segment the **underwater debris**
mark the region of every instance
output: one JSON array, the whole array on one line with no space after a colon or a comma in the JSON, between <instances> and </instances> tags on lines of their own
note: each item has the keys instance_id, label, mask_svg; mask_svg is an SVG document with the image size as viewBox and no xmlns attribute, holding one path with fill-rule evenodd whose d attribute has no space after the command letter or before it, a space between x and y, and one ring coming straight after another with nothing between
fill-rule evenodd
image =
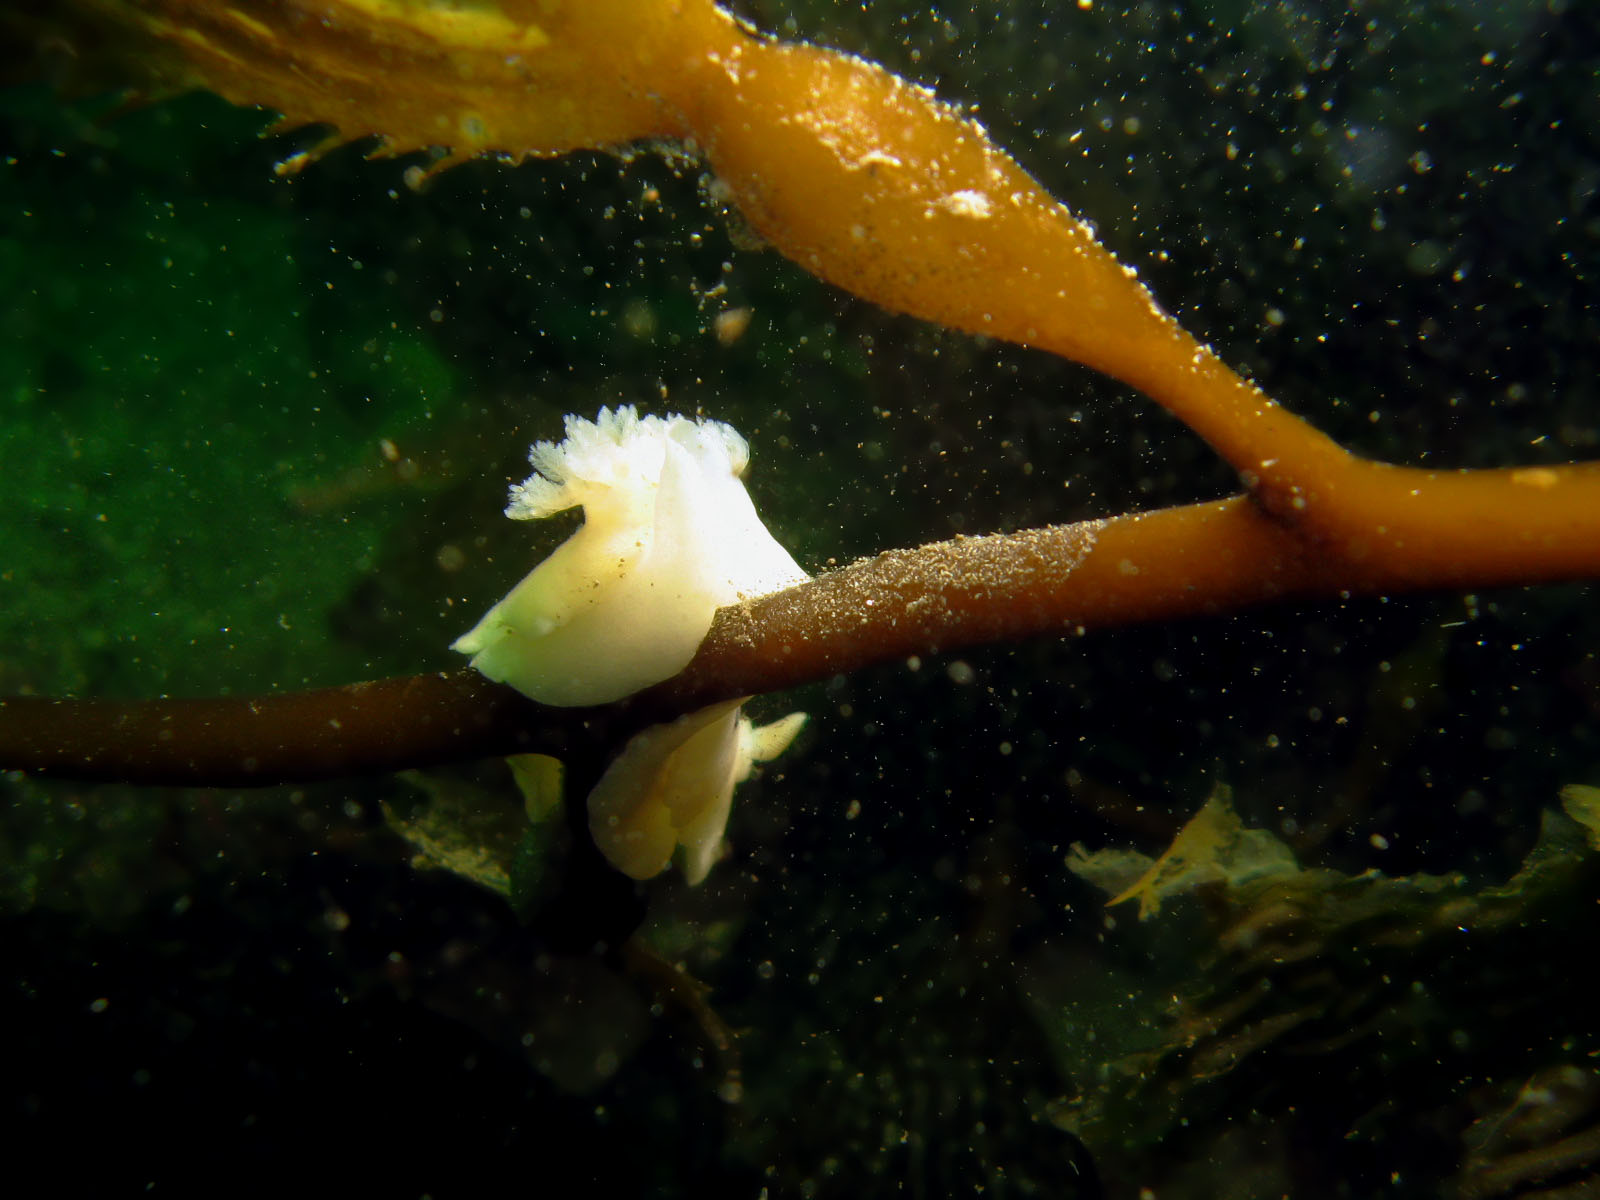
<instances>
[{"instance_id":1,"label":"underwater debris","mask_svg":"<svg viewBox=\"0 0 1600 1200\"><path fill-rule=\"evenodd\" d=\"M1220 783L1197 815L1184 826L1167 850L1154 862L1132 851L1101 851L1091 855L1079 843L1072 846L1067 868L1097 886L1116 892L1108 906L1138 898L1141 922L1158 914L1163 899L1188 893L1209 882L1237 886L1254 879L1296 873L1299 869L1291 849L1265 830L1246 829L1232 806L1230 789ZM1131 884L1122 881L1143 867L1142 873Z\"/></svg>"},{"instance_id":2,"label":"underwater debris","mask_svg":"<svg viewBox=\"0 0 1600 1200\"><path fill-rule=\"evenodd\" d=\"M1600 1190L1600 1068L1568 1062L1537 1071L1519 1086L1504 1105L1476 1120L1463 1136L1467 1152L1462 1168L1450 1184L1455 1200L1491 1200L1514 1197L1543 1197L1547 1200L1596 1195Z\"/></svg>"},{"instance_id":3,"label":"underwater debris","mask_svg":"<svg viewBox=\"0 0 1600 1200\"><path fill-rule=\"evenodd\" d=\"M388 825L414 848L414 868L446 870L503 897L510 897L513 861L530 820L516 807L506 803L502 795L445 776L414 771L402 773L399 778L422 794L410 803L386 798L381 807Z\"/></svg>"},{"instance_id":4,"label":"underwater debris","mask_svg":"<svg viewBox=\"0 0 1600 1200\"><path fill-rule=\"evenodd\" d=\"M1121 935L1147 957L1139 969L1114 972L1096 987L1106 996L1063 993L1046 1002L1048 967L1033 998L1038 1017L1079 1090L1053 1117L1084 1140L1114 1175L1148 1146L1174 1139L1220 1137L1247 1117L1269 1137L1305 1138L1304 1128L1337 1129L1340 1141L1383 1143L1390 1114L1436 1112L1433 1121L1458 1124L1462 1072L1497 1070L1525 1080L1555 1055L1594 1054L1591 1002L1552 982L1600 951L1591 913L1600 887L1595 835L1600 816L1583 790L1562 794L1568 814L1546 810L1537 841L1511 880L1488 886L1460 874L1397 877L1295 866L1288 848L1266 831L1245 829L1220 788L1160 858L1075 847L1067 867L1119 901L1140 898L1142 916L1161 916ZM1556 1164L1594 1160L1584 1133L1561 1127L1524 1158L1480 1131L1457 1181L1462 1196L1546 1194L1480 1184L1500 1170L1511 1183L1554 1177ZM1203 890L1204 902L1161 909L1162 902ZM1327 1090L1328 1063L1336 1058L1339 1088ZM1499 1165L1474 1168L1472 1155L1486 1153Z\"/></svg>"},{"instance_id":5,"label":"underwater debris","mask_svg":"<svg viewBox=\"0 0 1600 1200\"><path fill-rule=\"evenodd\" d=\"M1600 788L1578 784L1568 784L1560 793L1565 813L1584 827L1587 831L1592 849L1600 850Z\"/></svg>"}]
</instances>

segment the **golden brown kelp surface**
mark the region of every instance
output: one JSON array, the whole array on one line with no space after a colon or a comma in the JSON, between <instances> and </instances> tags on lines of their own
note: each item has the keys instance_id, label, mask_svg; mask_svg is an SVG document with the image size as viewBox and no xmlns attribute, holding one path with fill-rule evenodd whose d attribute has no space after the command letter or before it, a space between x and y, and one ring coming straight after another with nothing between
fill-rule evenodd
<instances>
[{"instance_id":1,"label":"golden brown kelp surface","mask_svg":"<svg viewBox=\"0 0 1600 1200\"><path fill-rule=\"evenodd\" d=\"M683 5L619 0L553 5L524 0L492 5L416 3L400 0L70 0L62 4L23 4L6 17L13 31L12 56L19 61L32 53L70 85L131 86L156 95L204 87L240 104L266 106L288 123L330 126L340 141L379 138L385 151L401 154L437 147L452 147L461 157L489 149L521 156L611 145L676 132L643 77L655 52L666 54L683 23ZM595 48L577 55L574 45Z\"/></svg>"},{"instance_id":2,"label":"golden brown kelp surface","mask_svg":"<svg viewBox=\"0 0 1600 1200\"><path fill-rule=\"evenodd\" d=\"M186 63L186 83L279 111L289 123L332 125L328 146L373 135L395 153L437 146L436 167L488 150L514 158L675 138L716 172L710 189L789 259L867 300L966 331L1052 351L1137 387L1202 435L1236 471L1251 500L1289 535L1281 547L1267 545L1240 511L1219 512L1209 526L1220 559L1250 559L1264 576L1297 574L1306 560L1328 568L1320 589L1330 593L1589 578L1600 572L1600 465L1582 464L1468 471L1402 467L1356 457L1276 403L1193 338L1098 241L1092 228L1044 189L969 116L879 66L828 49L757 36L707 0L632 0L628 3L467 6L336 0L310 6L286 0L252 9L153 0L119 8L114 17ZM1197 577L1186 581L1193 611L1224 611L1235 588L1209 587ZM1136 612L1149 576L1130 569L1117 590ZM1028 607L1032 594L1019 590L990 600Z\"/></svg>"}]
</instances>

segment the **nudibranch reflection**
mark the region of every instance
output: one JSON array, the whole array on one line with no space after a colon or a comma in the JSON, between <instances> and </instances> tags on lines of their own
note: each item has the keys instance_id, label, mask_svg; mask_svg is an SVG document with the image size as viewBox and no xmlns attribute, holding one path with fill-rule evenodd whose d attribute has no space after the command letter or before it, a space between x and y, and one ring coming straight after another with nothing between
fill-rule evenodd
<instances>
[{"instance_id":1,"label":"nudibranch reflection","mask_svg":"<svg viewBox=\"0 0 1600 1200\"><path fill-rule=\"evenodd\" d=\"M537 442L528 455L536 473L512 488L507 517L531 520L581 505L585 523L454 644L483 674L545 704L572 706L612 702L674 675L688 664L710 627L717 608L801 583L809 577L764 527L741 480L749 458L748 444L730 425L676 416L641 418L632 406L601 410L595 421L567 415L563 442ZM733 700L637 734L611 766L589 799L591 831L608 860L632 878L648 878L666 867L676 846L684 846L683 868L691 883L703 880L719 847L735 784L788 745L804 720L800 713L755 730Z\"/></svg>"}]
</instances>

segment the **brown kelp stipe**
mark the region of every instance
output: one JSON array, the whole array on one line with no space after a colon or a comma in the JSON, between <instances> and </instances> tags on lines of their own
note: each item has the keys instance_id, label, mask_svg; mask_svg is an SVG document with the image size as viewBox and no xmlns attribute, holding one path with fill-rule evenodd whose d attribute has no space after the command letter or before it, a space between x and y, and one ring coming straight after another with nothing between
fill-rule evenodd
<instances>
[{"instance_id":1,"label":"brown kelp stipe","mask_svg":"<svg viewBox=\"0 0 1600 1200\"><path fill-rule=\"evenodd\" d=\"M1009 534L957 539L878 555L788 590L721 611L695 658L679 676L627 700L598 709L545 708L467 669L256 698L185 699L126 702L19 697L0 700L0 766L56 776L153 784L247 786L311 780L532 751L561 755L614 740L641 726L727 698L778 690L907 657L1044 635L1073 636L1122 624L1220 614L1271 601L1567 579L1584 574L1571 564L1552 568L1510 554L1498 564L1348 563L1315 553L1245 496L1226 500Z\"/></svg>"},{"instance_id":2,"label":"brown kelp stipe","mask_svg":"<svg viewBox=\"0 0 1600 1200\"><path fill-rule=\"evenodd\" d=\"M382 154L446 147L433 170L485 152L518 158L668 139L707 159L727 200L778 250L815 275L896 312L1045 350L1098 369L1150 396L1198 433L1239 473L1246 495L1209 504L889 554L722 615L685 673L620 707L631 721L819 678L904 655L1055 632L1234 610L1270 600L1600 578L1600 465L1450 472L1392 466L1355 457L1240 377L1180 327L1075 215L1042 188L969 117L875 64L823 48L777 41L744 28L709 0L502 0L498 7L447 8L382 0L264 0L233 6L194 0L64 0L8 18L24 34L74 45L81 63L159 93L197 87L337 131L325 144L374 137ZM150 782L267 782L523 749L554 749L595 715L519 706L463 675L444 675L254 702L222 701L236 721L198 701L142 707L25 699L0 706L0 766Z\"/></svg>"}]
</instances>

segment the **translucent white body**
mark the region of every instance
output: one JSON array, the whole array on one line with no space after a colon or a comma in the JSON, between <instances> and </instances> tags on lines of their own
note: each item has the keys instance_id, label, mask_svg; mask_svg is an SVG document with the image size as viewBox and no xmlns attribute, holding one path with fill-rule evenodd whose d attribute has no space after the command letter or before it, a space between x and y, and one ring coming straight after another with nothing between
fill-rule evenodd
<instances>
[{"instance_id":1,"label":"translucent white body","mask_svg":"<svg viewBox=\"0 0 1600 1200\"><path fill-rule=\"evenodd\" d=\"M800 583L809 578L764 527L740 479L748 461L748 444L728 425L679 417L639 417L631 406L601 411L594 422L568 415L562 443L540 442L529 453L536 474L513 488L506 516L527 520L582 506L584 524L453 645L483 674L545 704L576 706L609 703L676 674L686 666L709 630L716 608ZM588 799L591 835L613 866L639 880L664 871L680 847L683 872L691 884L704 880L720 849L735 785L789 744L806 718L798 713L758 730L740 715L741 701L728 701L638 733L610 765Z\"/></svg>"},{"instance_id":2,"label":"translucent white body","mask_svg":"<svg viewBox=\"0 0 1600 1200\"><path fill-rule=\"evenodd\" d=\"M740 478L749 459L742 436L725 424L679 417L639 417L632 406L602 410L594 422L568 415L563 443L539 442L529 454L536 473L513 490L506 515L518 519L548 516L578 505L584 509L584 524L485 615L476 627L453 644L483 674L545 704L572 706L611 702L674 675L688 664L719 607L800 583L808 577L764 527Z\"/></svg>"},{"instance_id":3,"label":"translucent white body","mask_svg":"<svg viewBox=\"0 0 1600 1200\"><path fill-rule=\"evenodd\" d=\"M749 776L754 763L777 757L791 742L805 722L805 715L797 712L758 729L740 714L740 701L729 701L703 709L667 724L650 727L634 737L607 770L589 797L590 832L603 854L619 870L636 879L646 879L667 868L677 847L682 847L680 865L689 884L701 883L715 861L729 816L734 786Z\"/></svg>"}]
</instances>

